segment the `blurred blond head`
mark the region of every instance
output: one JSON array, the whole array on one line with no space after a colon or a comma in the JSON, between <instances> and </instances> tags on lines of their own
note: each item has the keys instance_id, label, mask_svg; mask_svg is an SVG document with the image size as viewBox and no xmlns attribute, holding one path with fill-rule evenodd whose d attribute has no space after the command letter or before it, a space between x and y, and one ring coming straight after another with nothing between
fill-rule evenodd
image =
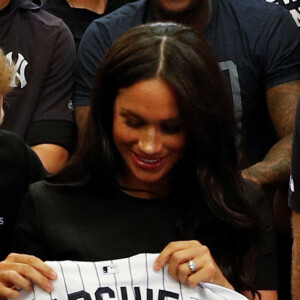
<instances>
[{"instance_id":1,"label":"blurred blond head","mask_svg":"<svg viewBox=\"0 0 300 300\"><path fill-rule=\"evenodd\" d=\"M3 98L7 93L10 89L10 83L14 72L13 68L9 63L2 50L0 48L0 124L3 122L4 114L2 106L3 102Z\"/></svg>"},{"instance_id":2,"label":"blurred blond head","mask_svg":"<svg viewBox=\"0 0 300 300\"><path fill-rule=\"evenodd\" d=\"M10 84L13 74L13 68L9 63L2 50L1 48L0 51L0 95L4 96L9 90L10 88Z\"/></svg>"}]
</instances>

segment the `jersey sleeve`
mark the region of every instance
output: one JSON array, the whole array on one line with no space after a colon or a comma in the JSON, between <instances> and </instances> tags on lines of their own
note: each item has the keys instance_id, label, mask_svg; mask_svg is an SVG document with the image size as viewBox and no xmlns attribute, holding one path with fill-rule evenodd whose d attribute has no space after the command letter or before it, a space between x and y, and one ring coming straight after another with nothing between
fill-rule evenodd
<instances>
[{"instance_id":1,"label":"jersey sleeve","mask_svg":"<svg viewBox=\"0 0 300 300\"><path fill-rule=\"evenodd\" d=\"M265 82L266 88L270 88L286 82L300 79L300 38L299 31L292 17L288 11L282 7L278 7L278 12L276 15L276 19L272 18L272 22L269 21L269 25L268 28L263 28L262 36L264 36L263 43L258 47L259 51L259 56L262 58L261 65L264 69L264 78L261 79Z\"/></svg>"},{"instance_id":2,"label":"jersey sleeve","mask_svg":"<svg viewBox=\"0 0 300 300\"><path fill-rule=\"evenodd\" d=\"M112 42L108 32L101 22L94 21L88 28L82 38L78 53L76 72L75 94L74 99L74 106L91 106L91 93L93 85L95 75L103 58L105 53L111 44Z\"/></svg>"},{"instance_id":3,"label":"jersey sleeve","mask_svg":"<svg viewBox=\"0 0 300 300\"><path fill-rule=\"evenodd\" d=\"M52 51L47 76L43 85L39 98L39 102L32 117L28 130L26 138L26 142L31 146L43 143L50 143L60 145L68 149L71 147L74 127L73 118L73 112L71 108L70 101L72 97L74 82L75 52L75 47L73 38L69 30L62 21L59 27L50 29L58 31L53 42L53 47L48 51Z\"/></svg>"},{"instance_id":4,"label":"jersey sleeve","mask_svg":"<svg viewBox=\"0 0 300 300\"><path fill-rule=\"evenodd\" d=\"M298 102L296 114L296 115L293 140L292 155L291 170L291 174L289 188L289 201L288 203L290 208L300 212L300 102Z\"/></svg>"}]
</instances>

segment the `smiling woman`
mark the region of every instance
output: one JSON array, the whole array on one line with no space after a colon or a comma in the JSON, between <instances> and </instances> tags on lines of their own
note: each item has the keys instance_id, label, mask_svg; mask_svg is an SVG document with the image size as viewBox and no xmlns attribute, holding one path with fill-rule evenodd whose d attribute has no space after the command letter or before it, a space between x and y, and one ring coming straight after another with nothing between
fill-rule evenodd
<instances>
[{"instance_id":1,"label":"smiling woman","mask_svg":"<svg viewBox=\"0 0 300 300\"><path fill-rule=\"evenodd\" d=\"M239 291L263 289L269 289L276 279L274 272L274 243L267 213L260 219L257 214L265 212L265 201L251 196L251 201L247 197L247 192L254 187L243 181L238 167L235 143L235 126L232 103L229 98L215 57L206 41L188 28L169 23L144 25L130 30L116 41L106 55L95 78L92 110L85 139L64 170L42 182L32 185L20 211L15 234L15 250L35 255L48 260L104 260L128 257L138 253L161 253L153 266L156 271L168 264L169 275L182 283L194 286L201 282L209 282ZM255 276L255 266L263 265L263 272ZM259 236L268 246L259 248Z\"/></svg>"},{"instance_id":2,"label":"smiling woman","mask_svg":"<svg viewBox=\"0 0 300 300\"><path fill-rule=\"evenodd\" d=\"M169 183L172 170L182 156L185 142L185 135L181 121L177 102L171 89L162 79L148 79L137 83L127 88L121 89L116 99L114 107L113 134L115 144L125 163L124 168L120 173L118 177L118 182L124 187L132 187L140 192L135 192L136 196L142 196L141 191L145 197L153 197L153 195L167 195L170 191Z\"/></svg>"}]
</instances>

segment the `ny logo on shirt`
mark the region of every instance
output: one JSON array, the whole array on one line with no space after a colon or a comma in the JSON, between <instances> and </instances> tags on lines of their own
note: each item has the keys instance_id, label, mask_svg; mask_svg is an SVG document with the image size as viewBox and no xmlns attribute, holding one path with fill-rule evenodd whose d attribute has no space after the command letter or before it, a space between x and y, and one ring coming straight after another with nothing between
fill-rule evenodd
<instances>
[{"instance_id":1,"label":"ny logo on shirt","mask_svg":"<svg viewBox=\"0 0 300 300\"><path fill-rule=\"evenodd\" d=\"M14 75L11 82L10 86L13 87L17 87L19 84L21 88L24 88L27 84L27 82L25 76L25 70L28 64L28 63L25 59L22 54L18 53L18 57L16 62L13 61L13 53L11 52L9 52L6 56L10 64L14 66Z\"/></svg>"}]
</instances>

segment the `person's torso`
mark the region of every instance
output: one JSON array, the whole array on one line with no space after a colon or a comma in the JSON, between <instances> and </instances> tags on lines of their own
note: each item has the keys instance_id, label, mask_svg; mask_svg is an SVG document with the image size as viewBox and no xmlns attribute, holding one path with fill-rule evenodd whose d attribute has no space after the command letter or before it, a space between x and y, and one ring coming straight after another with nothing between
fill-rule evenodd
<instances>
[{"instance_id":1,"label":"person's torso","mask_svg":"<svg viewBox=\"0 0 300 300\"><path fill-rule=\"evenodd\" d=\"M45 172L45 171L41 163L33 151L26 146L22 139L13 133L2 130L0 130L0 240L6 243L1 243L0 252L0 260L4 259L10 252L13 225L19 204L23 197L29 184L40 179Z\"/></svg>"},{"instance_id":2,"label":"person's torso","mask_svg":"<svg viewBox=\"0 0 300 300\"><path fill-rule=\"evenodd\" d=\"M51 69L51 64L56 63L52 61L53 57L55 43L58 33L61 29L62 21L37 8L31 9L15 9L13 13L6 11L0 11L0 45L10 63L15 65L15 74L11 83L12 91L5 97L4 102L5 119L1 128L15 132L25 139L28 127L31 121L38 121L43 120L43 116L35 120L34 112L39 103L40 98L45 85L50 84L46 79ZM13 0L9 9L13 10Z\"/></svg>"}]
</instances>

